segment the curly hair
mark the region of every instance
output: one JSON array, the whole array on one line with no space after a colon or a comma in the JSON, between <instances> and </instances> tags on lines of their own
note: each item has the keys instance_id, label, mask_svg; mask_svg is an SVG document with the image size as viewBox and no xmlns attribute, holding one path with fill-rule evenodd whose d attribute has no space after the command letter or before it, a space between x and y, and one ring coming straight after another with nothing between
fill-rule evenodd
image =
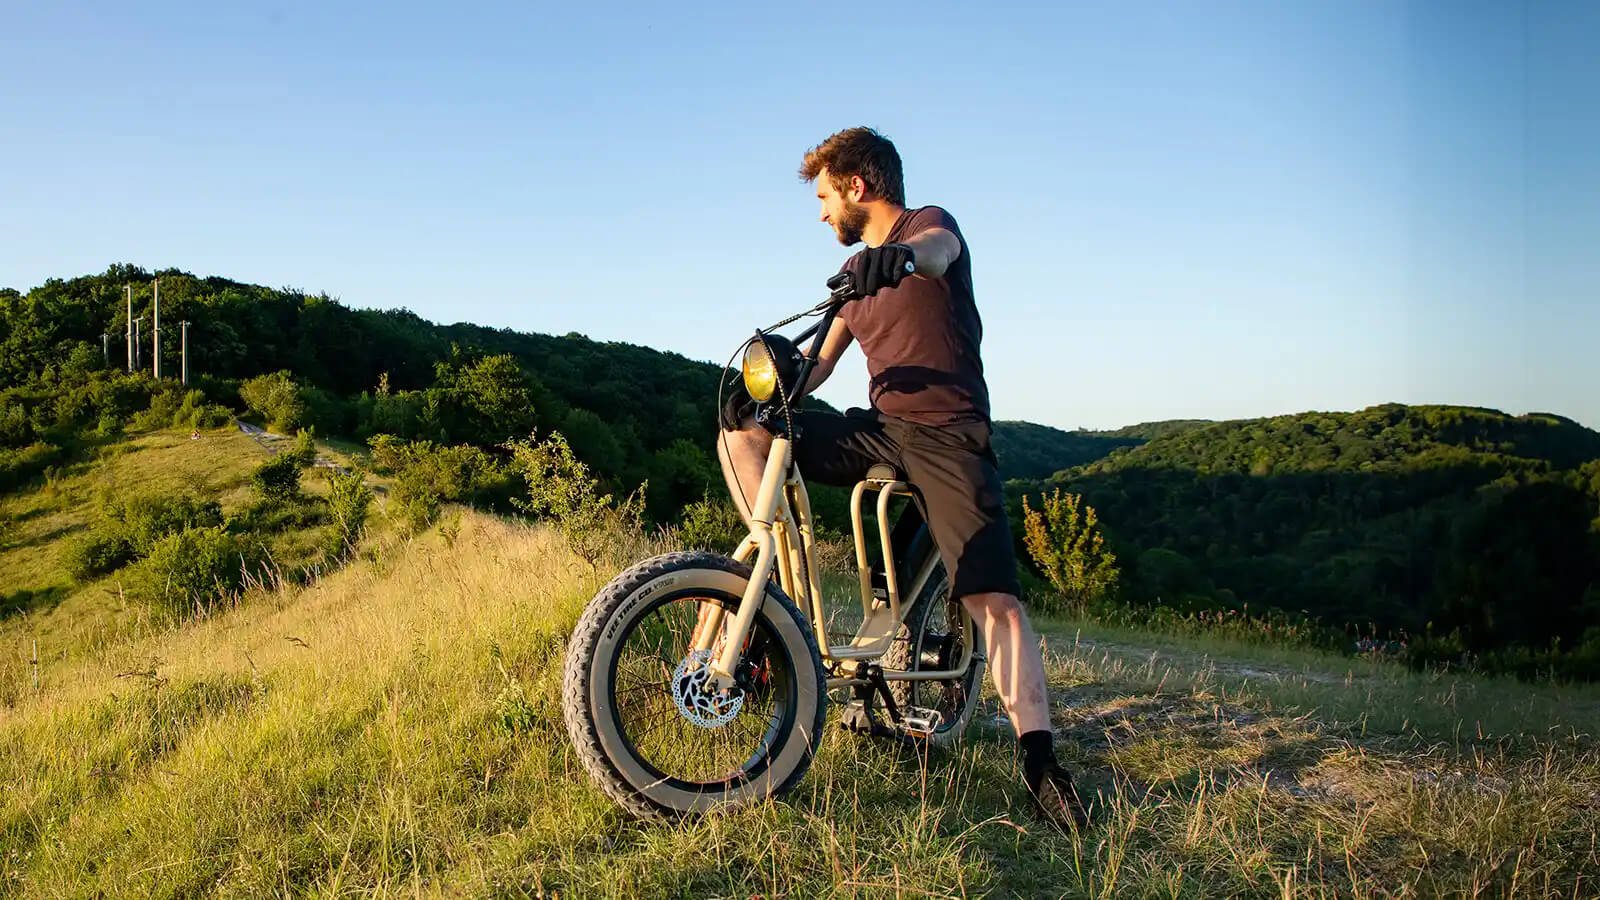
<instances>
[{"instance_id":1,"label":"curly hair","mask_svg":"<svg viewBox=\"0 0 1600 900\"><path fill-rule=\"evenodd\" d=\"M861 176L869 191L886 201L901 206L905 204L902 162L892 142L872 128L858 126L837 132L806 153L799 171L801 181L814 181L825 167L835 188L843 193L851 176Z\"/></svg>"}]
</instances>

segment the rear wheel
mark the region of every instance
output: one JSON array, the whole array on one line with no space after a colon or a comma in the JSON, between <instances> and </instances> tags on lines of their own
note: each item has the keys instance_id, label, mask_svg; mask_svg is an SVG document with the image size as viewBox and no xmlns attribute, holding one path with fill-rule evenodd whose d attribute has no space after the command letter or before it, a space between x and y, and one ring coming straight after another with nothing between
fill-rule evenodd
<instances>
[{"instance_id":1,"label":"rear wheel","mask_svg":"<svg viewBox=\"0 0 1600 900\"><path fill-rule=\"evenodd\" d=\"M976 648L967 671L955 678L924 681L890 681L890 693L903 716L910 710L937 712L937 725L925 733L911 733L902 728L894 728L895 733L936 745L955 743L964 737L980 698L986 665L982 637L975 623L965 627L958 600L951 598L944 566L939 563L914 602L897 637L881 661L884 668L911 671L945 671L960 663L965 647L970 644ZM874 715L888 726L886 709L874 708Z\"/></svg>"},{"instance_id":2,"label":"rear wheel","mask_svg":"<svg viewBox=\"0 0 1600 900\"><path fill-rule=\"evenodd\" d=\"M694 632L702 608L721 606L724 630L737 611L751 572L748 566L708 552L670 554L645 561L618 575L591 601L571 637L564 669L563 708L569 734L585 768L612 799L639 816L675 815L758 801L788 791L808 769L825 714L824 673L815 640L800 613L776 585L770 584L747 639L733 689L720 695L703 689L706 665L722 649L720 639L709 652L693 652Z\"/></svg>"}]
</instances>

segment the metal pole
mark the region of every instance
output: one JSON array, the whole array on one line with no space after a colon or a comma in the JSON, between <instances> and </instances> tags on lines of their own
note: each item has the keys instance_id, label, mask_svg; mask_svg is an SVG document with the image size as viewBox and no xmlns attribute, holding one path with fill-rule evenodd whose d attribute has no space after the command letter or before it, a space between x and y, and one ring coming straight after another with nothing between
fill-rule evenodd
<instances>
[{"instance_id":1,"label":"metal pole","mask_svg":"<svg viewBox=\"0 0 1600 900\"><path fill-rule=\"evenodd\" d=\"M103 333L103 364L107 367L109 367L109 333Z\"/></svg>"},{"instance_id":2,"label":"metal pole","mask_svg":"<svg viewBox=\"0 0 1600 900\"><path fill-rule=\"evenodd\" d=\"M142 370L142 347L140 344L140 324L145 317L141 316L133 321L134 371Z\"/></svg>"},{"instance_id":3,"label":"metal pole","mask_svg":"<svg viewBox=\"0 0 1600 900\"><path fill-rule=\"evenodd\" d=\"M127 296L127 370L131 374L135 370L134 350L135 344L131 294L131 285L126 285L125 289Z\"/></svg>"},{"instance_id":4,"label":"metal pole","mask_svg":"<svg viewBox=\"0 0 1600 900\"><path fill-rule=\"evenodd\" d=\"M182 348L181 365L181 383L187 386L188 380L187 351L187 333L189 322L185 320L180 322L181 328L181 344Z\"/></svg>"},{"instance_id":5,"label":"metal pole","mask_svg":"<svg viewBox=\"0 0 1600 900\"><path fill-rule=\"evenodd\" d=\"M154 292L153 309L153 377L159 380L161 376L161 353L159 315L159 278L154 280L153 288Z\"/></svg>"}]
</instances>

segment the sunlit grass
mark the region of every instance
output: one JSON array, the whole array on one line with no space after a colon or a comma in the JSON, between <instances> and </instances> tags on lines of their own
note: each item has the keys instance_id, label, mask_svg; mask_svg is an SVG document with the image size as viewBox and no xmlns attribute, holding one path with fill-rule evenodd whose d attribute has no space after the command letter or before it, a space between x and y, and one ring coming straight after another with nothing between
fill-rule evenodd
<instances>
[{"instance_id":1,"label":"sunlit grass","mask_svg":"<svg viewBox=\"0 0 1600 900\"><path fill-rule=\"evenodd\" d=\"M398 894L669 896L1216 896L1593 895L1600 807L1600 761L1583 692L1458 677L1446 683L1387 666L1309 653L1252 657L1249 649L1044 622L1060 747L1100 810L1099 824L1077 838L1054 834L1031 817L1021 791L1015 747L989 699L968 744L930 755L829 730L812 771L789 798L733 813L666 824L630 821L587 781L566 741L557 688L566 633L606 573L593 574L550 533L466 511L450 534L384 542L365 560L304 589L255 592L237 607L181 628L128 636L99 655L51 661L40 688L0 715L0 893L149 895ZM1482 739L1461 722L1486 722Z\"/></svg>"}]
</instances>

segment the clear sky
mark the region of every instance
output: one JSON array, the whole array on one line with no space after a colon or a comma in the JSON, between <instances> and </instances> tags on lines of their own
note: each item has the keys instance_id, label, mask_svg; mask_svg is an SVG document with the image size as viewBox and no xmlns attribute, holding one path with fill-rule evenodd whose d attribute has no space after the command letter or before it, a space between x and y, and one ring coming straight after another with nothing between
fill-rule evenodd
<instances>
[{"instance_id":1,"label":"clear sky","mask_svg":"<svg viewBox=\"0 0 1600 900\"><path fill-rule=\"evenodd\" d=\"M1600 3L1295 2L1129 4L549 4L303 5L6 3L0 17L0 284L21 289L125 262L328 293L355 307L407 307L427 318L641 343L721 363L748 332L822 297L821 283L845 257L795 171L805 150L839 128L867 123L894 139L905 161L909 202L950 209L970 241L995 415L1069 427L1110 427L1161 418L1227 418L1429 401L1557 412L1600 428ZM839 406L864 403L865 369L857 354L821 393Z\"/></svg>"}]
</instances>

